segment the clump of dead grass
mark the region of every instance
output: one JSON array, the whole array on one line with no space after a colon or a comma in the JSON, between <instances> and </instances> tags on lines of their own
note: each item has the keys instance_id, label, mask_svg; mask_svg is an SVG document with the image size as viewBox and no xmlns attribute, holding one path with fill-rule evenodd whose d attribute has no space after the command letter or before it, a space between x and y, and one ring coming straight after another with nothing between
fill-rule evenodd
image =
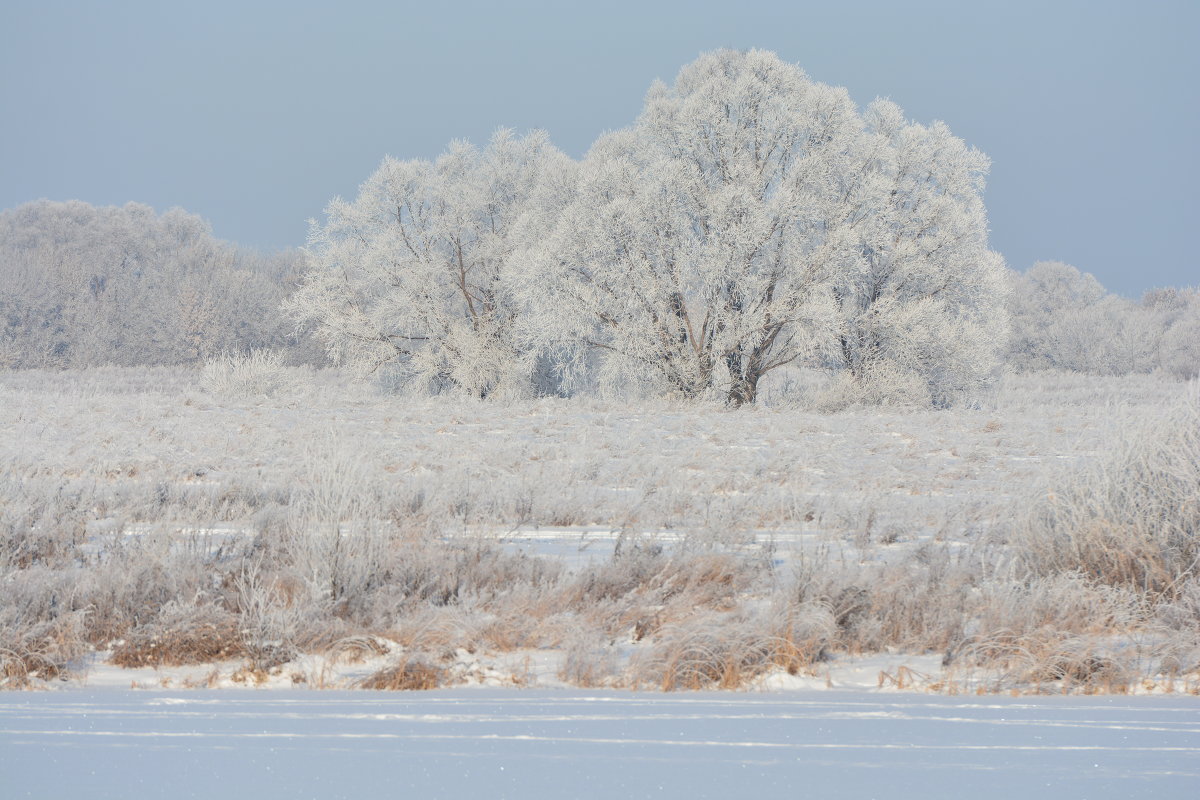
<instances>
[{"instance_id":1,"label":"clump of dead grass","mask_svg":"<svg viewBox=\"0 0 1200 800\"><path fill-rule=\"evenodd\" d=\"M246 657L248 655L239 627L239 617L217 606L209 604L195 607L172 606L153 622L133 628L113 649L110 662L118 666L130 668L193 665Z\"/></svg>"},{"instance_id":2,"label":"clump of dead grass","mask_svg":"<svg viewBox=\"0 0 1200 800\"><path fill-rule=\"evenodd\" d=\"M648 644L634 655L629 665L630 681L634 686L648 686L665 691L709 689L739 689L770 672L779 670L795 675L807 672L826 655L833 626L827 609L818 605L783 610L777 607L765 609L744 608L736 611L712 613L700 610L683 620L663 627Z\"/></svg>"},{"instance_id":3,"label":"clump of dead grass","mask_svg":"<svg viewBox=\"0 0 1200 800\"><path fill-rule=\"evenodd\" d=\"M25 625L14 623L0 626L0 688L24 689L33 687L40 682L69 677L72 671L72 664L83 657L89 649L85 640L86 610L63 613L53 619L38 621Z\"/></svg>"},{"instance_id":4,"label":"clump of dead grass","mask_svg":"<svg viewBox=\"0 0 1200 800\"><path fill-rule=\"evenodd\" d=\"M450 671L425 654L410 654L398 662L375 672L358 682L358 688L372 690L397 691L416 691L437 689L449 683Z\"/></svg>"},{"instance_id":5,"label":"clump of dead grass","mask_svg":"<svg viewBox=\"0 0 1200 800\"><path fill-rule=\"evenodd\" d=\"M1078 571L1099 582L1125 586L1155 598L1174 598L1186 581L1200 573L1200 392L1194 389L1188 398L1163 416L1126 431L1111 453L1092 468L1078 473L1067 482L1046 492L1016 526L1011 540L1026 571L1036 576Z\"/></svg>"}]
</instances>

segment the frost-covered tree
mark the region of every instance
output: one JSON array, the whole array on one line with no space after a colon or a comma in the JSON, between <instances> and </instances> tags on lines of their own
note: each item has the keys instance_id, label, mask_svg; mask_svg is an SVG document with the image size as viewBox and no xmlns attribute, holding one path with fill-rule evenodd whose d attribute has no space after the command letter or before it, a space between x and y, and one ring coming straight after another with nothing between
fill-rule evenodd
<instances>
[{"instance_id":1,"label":"frost-covered tree","mask_svg":"<svg viewBox=\"0 0 1200 800\"><path fill-rule=\"evenodd\" d=\"M877 100L864 113L864 129L869 145L845 214L832 229L838 245L830 259L829 291L837 311L833 352L825 351L826 362L844 370L852 385L873 399L884 401L896 396L944 406L972 393L995 373L1009 331L1004 302L1008 289L1002 258L987 247L987 217L981 197L989 164L988 158L952 135L944 122L926 126L906 121L895 103Z\"/></svg>"},{"instance_id":2,"label":"frost-covered tree","mask_svg":"<svg viewBox=\"0 0 1200 800\"><path fill-rule=\"evenodd\" d=\"M287 328L277 310L301 262L298 253L261 256L216 239L204 219L176 208L157 215L152 208L134 202L121 207L97 207L80 201L60 202L39 201L0 213L0 367L78 367L101 364L128 365L190 363L227 349L277 347L289 344Z\"/></svg>"},{"instance_id":3,"label":"frost-covered tree","mask_svg":"<svg viewBox=\"0 0 1200 800\"><path fill-rule=\"evenodd\" d=\"M1185 379L1200 378L1200 288L1167 288L1153 290L1144 295L1141 305L1147 310L1160 316L1163 322L1163 334L1159 343L1158 366L1169 374Z\"/></svg>"},{"instance_id":4,"label":"frost-covered tree","mask_svg":"<svg viewBox=\"0 0 1200 800\"><path fill-rule=\"evenodd\" d=\"M1041 369L1054 367L1079 370L1090 357L1080 350L1089 347L1089 339L1095 338L1096 331L1079 330L1079 319L1072 319L1069 326L1064 326L1064 316L1077 316L1101 302L1107 295L1106 290L1094 276L1062 262L1044 261L1035 263L1025 274L1013 273L1010 277L1012 288L1009 299L1012 334L1010 342L1010 362L1019 369Z\"/></svg>"},{"instance_id":5,"label":"frost-covered tree","mask_svg":"<svg viewBox=\"0 0 1200 800\"><path fill-rule=\"evenodd\" d=\"M313 270L287 306L299 321L313 325L333 356L372 371L386 364L429 383L454 386L476 396L526 390L535 356L519 342L514 327L516 308L501 270L516 248L514 224L522 213L536 219L538 204L555 205L554 192L570 188L573 162L551 145L545 133L535 132L521 138L501 129L483 150L458 141L435 161L387 159L363 185L354 203L337 199L328 206L326 224L313 226L308 249Z\"/></svg>"},{"instance_id":6,"label":"frost-covered tree","mask_svg":"<svg viewBox=\"0 0 1200 800\"><path fill-rule=\"evenodd\" d=\"M1194 326L1188 292L1170 289L1148 293L1141 304L1107 292L1095 277L1061 262L1037 262L1024 274L1011 276L1010 310L1013 328L1010 361L1018 370L1059 369L1105 375L1118 375L1149 372L1160 366L1177 375L1188 376L1195 358L1189 355L1189 326Z\"/></svg>"},{"instance_id":7,"label":"frost-covered tree","mask_svg":"<svg viewBox=\"0 0 1200 800\"><path fill-rule=\"evenodd\" d=\"M655 83L634 126L605 135L593 146L581 168L576 199L562 213L552 234L542 238L512 279L530 306L529 330L566 352L600 351L606 379L652 376L668 390L690 397L717 391L733 405L754 401L759 380L777 366L815 357L861 384L902 375L939 403L979 384L994 366L1003 338L1003 266L988 248L986 219L980 196L988 161L937 124L927 127L907 123L895 105L879 100L862 115L844 90L812 82L801 70L764 51L717 51L682 69L673 87Z\"/></svg>"}]
</instances>

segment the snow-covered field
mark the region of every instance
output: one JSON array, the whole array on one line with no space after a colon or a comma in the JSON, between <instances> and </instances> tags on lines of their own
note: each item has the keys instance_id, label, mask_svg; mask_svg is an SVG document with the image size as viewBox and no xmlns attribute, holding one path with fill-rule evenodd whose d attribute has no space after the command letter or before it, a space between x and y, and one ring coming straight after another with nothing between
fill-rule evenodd
<instances>
[{"instance_id":1,"label":"snow-covered field","mask_svg":"<svg viewBox=\"0 0 1200 800\"><path fill-rule=\"evenodd\" d=\"M1196 447L1195 388L1159 375L1101 378L1067 374L1011 376L979 406L948 411L879 407L818 414L768 385L760 406L732 411L713 404L585 398L506 403L393 395L335 372L292 372L272 396L237 397L201 390L196 373L178 369L101 370L0 373L0 685L222 687L240 684L350 688L392 671L383 686L521 685L626 688L927 688L947 692L1200 692L1200 583L1191 570L1195 462L1175 452L1176 424ZM1022 516L1036 502L1089 520L1081 501L1100 491L1129 507L1144 504L1077 472L1100 463L1139 426L1167 442L1146 475L1176 475L1155 502L1179 519L1155 572L1138 572L1145 552L1121 549L1143 535L1100 541L1095 563L1069 562L1022 539ZM1191 398L1191 418L1172 412Z\"/></svg>"},{"instance_id":2,"label":"snow-covered field","mask_svg":"<svg viewBox=\"0 0 1200 800\"><path fill-rule=\"evenodd\" d=\"M295 388L272 398L217 398L198 389L196 376L184 370L99 370L0 373L0 479L23 482L25 490L86 502L80 521L92 537L164 531L200 544L219 546L228 532L261 530L298 498L334 505L352 494L384 511L402 508L408 525L424 522L439 536L473 533L556 540L578 533L654 532L735 542L747 534L788 543L805 534L822 534L841 544L900 544L926 540L967 540L1000 517L1010 516L1013 505L1104 450L1122 423L1152 418L1188 392L1185 384L1152 376L1106 378L1072 375L1014 376L981 408L946 411L883 407L821 415L777 401L731 413L719 406L647 400L633 402L545 399L523 404L383 395L333 371L298 379Z\"/></svg>"},{"instance_id":3,"label":"snow-covered field","mask_svg":"<svg viewBox=\"0 0 1200 800\"><path fill-rule=\"evenodd\" d=\"M1200 783L1200 716L1191 697L977 698L845 692L659 695L618 692L478 689L421 693L184 691L180 692L86 691L0 694L0 774L5 798L86 796L90 798L381 797L446 798L623 797L1015 798L1194 798Z\"/></svg>"}]
</instances>

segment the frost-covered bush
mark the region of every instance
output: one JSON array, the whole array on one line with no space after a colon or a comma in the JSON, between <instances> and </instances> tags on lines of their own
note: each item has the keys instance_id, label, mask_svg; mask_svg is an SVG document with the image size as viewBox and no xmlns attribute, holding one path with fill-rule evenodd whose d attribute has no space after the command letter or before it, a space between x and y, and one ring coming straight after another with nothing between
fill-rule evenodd
<instances>
[{"instance_id":1,"label":"frost-covered bush","mask_svg":"<svg viewBox=\"0 0 1200 800\"><path fill-rule=\"evenodd\" d=\"M884 363L860 370L858 374L846 371L835 374L829 382L814 394L812 405L815 409L827 413L837 412L856 406L888 406L911 407L930 406L932 399L927 382L917 374Z\"/></svg>"},{"instance_id":2,"label":"frost-covered bush","mask_svg":"<svg viewBox=\"0 0 1200 800\"><path fill-rule=\"evenodd\" d=\"M270 397L286 392L295 385L295 377L284 353L273 350L252 350L247 352L226 352L206 360L201 371L200 384L203 389L213 394L234 398L263 396Z\"/></svg>"},{"instance_id":3,"label":"frost-covered bush","mask_svg":"<svg viewBox=\"0 0 1200 800\"><path fill-rule=\"evenodd\" d=\"M243 657L246 653L240 633L238 616L216 604L194 606L172 601L164 606L151 620L130 630L113 649L111 663L128 668L204 664Z\"/></svg>"},{"instance_id":4,"label":"frost-covered bush","mask_svg":"<svg viewBox=\"0 0 1200 800\"><path fill-rule=\"evenodd\" d=\"M1182 289L1169 288L1152 290L1143 297L1142 304L1147 310L1158 315L1163 321L1165 330L1159 343L1159 366L1167 373L1183 379L1193 379L1200 376L1200 290L1194 288Z\"/></svg>"},{"instance_id":5,"label":"frost-covered bush","mask_svg":"<svg viewBox=\"0 0 1200 800\"><path fill-rule=\"evenodd\" d=\"M610 685L616 681L620 668L618 654L612 642L599 631L580 630L573 633L564 644L562 660L558 672L558 677L574 686L585 687L594 687Z\"/></svg>"},{"instance_id":6,"label":"frost-covered bush","mask_svg":"<svg viewBox=\"0 0 1200 800\"><path fill-rule=\"evenodd\" d=\"M926 545L907 558L891 563L844 564L827 557L804 562L796 574L795 596L799 607L825 607L828 611L833 625L829 646L851 652L874 652L891 646L920 650L945 650L958 635L972 611L970 586L978 576L975 570L953 560L946 550Z\"/></svg>"},{"instance_id":7,"label":"frost-covered bush","mask_svg":"<svg viewBox=\"0 0 1200 800\"><path fill-rule=\"evenodd\" d=\"M74 663L88 652L86 610L76 610L41 618L19 618L0 610L0 689L16 689L27 688L41 681L67 678Z\"/></svg>"},{"instance_id":8,"label":"frost-covered bush","mask_svg":"<svg viewBox=\"0 0 1200 800\"><path fill-rule=\"evenodd\" d=\"M405 690L430 690L443 687L449 679L448 670L434 658L425 653L408 654L396 663L373 673L359 682L358 687L363 689L392 691Z\"/></svg>"}]
</instances>

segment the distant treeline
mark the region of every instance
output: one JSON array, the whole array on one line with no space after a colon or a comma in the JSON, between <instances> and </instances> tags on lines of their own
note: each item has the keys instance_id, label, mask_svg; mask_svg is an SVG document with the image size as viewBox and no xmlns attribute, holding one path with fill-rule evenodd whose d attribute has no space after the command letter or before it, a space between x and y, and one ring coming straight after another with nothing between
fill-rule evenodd
<instances>
[{"instance_id":1,"label":"distant treeline","mask_svg":"<svg viewBox=\"0 0 1200 800\"><path fill-rule=\"evenodd\" d=\"M131 203L121 207L96 207L87 203L38 201L0 213L0 366L15 368L70 368L109 364L125 366L197 363L226 350L298 347L292 324L279 312L281 302L297 285L304 263L303 254L295 250L265 255L215 239L208 224L198 216L176 208L159 215L147 205Z\"/></svg>"},{"instance_id":2,"label":"distant treeline","mask_svg":"<svg viewBox=\"0 0 1200 800\"><path fill-rule=\"evenodd\" d=\"M1099 375L1117 375L1152 372L1159 369L1181 378L1193 378L1200 374L1200 290L1193 288L1165 288L1149 290L1138 302L1108 293L1095 277L1072 266L1057 262L1039 262L1023 274L1012 273L1009 305L1011 329L1009 365L1017 370L1060 369Z\"/></svg>"},{"instance_id":3,"label":"distant treeline","mask_svg":"<svg viewBox=\"0 0 1200 800\"><path fill-rule=\"evenodd\" d=\"M83 202L35 202L0 213L0 366L11 368L69 368L111 364L128 366L198 363L225 351L263 349L285 350L297 362L317 358L316 345L294 333L294 323L280 309L281 304L298 286L305 270L304 254L298 250L261 254L216 239L204 219L176 208L159 215L145 205L131 203L121 207L96 207ZM1094 276L1059 262L1039 262L1025 273L1011 272L1009 367L1019 372L1054 369L1109 375L1162 371L1183 379L1200 375L1200 290L1193 288L1154 289L1137 301L1108 293Z\"/></svg>"}]
</instances>

